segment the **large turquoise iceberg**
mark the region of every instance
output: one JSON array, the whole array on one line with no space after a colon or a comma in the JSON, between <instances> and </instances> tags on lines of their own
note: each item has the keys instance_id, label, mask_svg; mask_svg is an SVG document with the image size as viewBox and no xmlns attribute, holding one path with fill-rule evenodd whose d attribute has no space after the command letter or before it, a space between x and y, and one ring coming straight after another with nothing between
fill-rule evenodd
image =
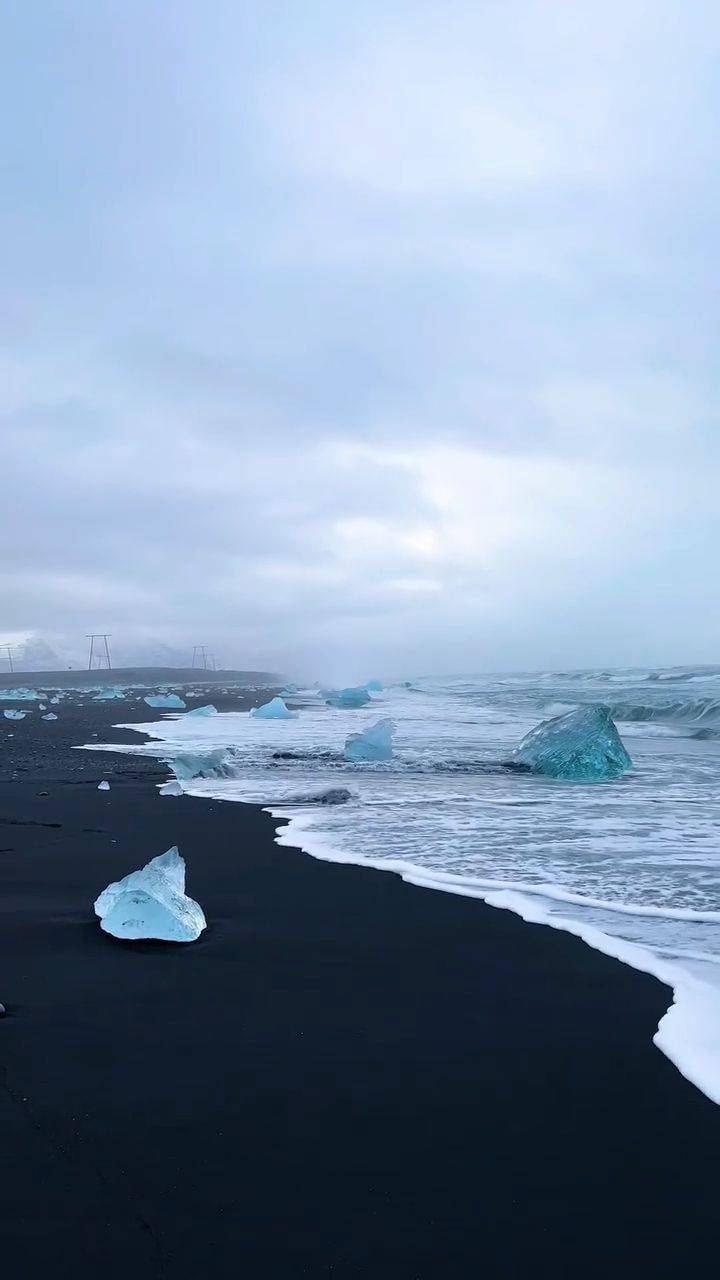
<instances>
[{"instance_id":1,"label":"large turquoise iceberg","mask_svg":"<svg viewBox=\"0 0 720 1280\"><path fill-rule=\"evenodd\" d=\"M350 734L345 743L344 754L345 759L350 762L368 761L373 762L392 760L393 750L392 739L394 727L393 721L384 718L362 732Z\"/></svg>"},{"instance_id":2,"label":"large turquoise iceberg","mask_svg":"<svg viewBox=\"0 0 720 1280\"><path fill-rule=\"evenodd\" d=\"M250 715L256 718L279 719L297 718L297 713L290 711L281 697L276 696L269 702L251 710Z\"/></svg>"},{"instance_id":3,"label":"large turquoise iceberg","mask_svg":"<svg viewBox=\"0 0 720 1280\"><path fill-rule=\"evenodd\" d=\"M609 708L601 704L592 704L543 722L534 728L522 741L511 757L510 763L552 778L594 781L618 778L632 766L632 761L624 747L611 716Z\"/></svg>"}]
</instances>

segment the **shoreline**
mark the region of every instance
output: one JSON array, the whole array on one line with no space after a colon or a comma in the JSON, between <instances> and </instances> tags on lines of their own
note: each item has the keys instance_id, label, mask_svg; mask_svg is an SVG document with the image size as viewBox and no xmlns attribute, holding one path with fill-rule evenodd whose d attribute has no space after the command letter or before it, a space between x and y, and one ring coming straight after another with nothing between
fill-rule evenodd
<instances>
[{"instance_id":1,"label":"shoreline","mask_svg":"<svg viewBox=\"0 0 720 1280\"><path fill-rule=\"evenodd\" d=\"M521 1278L545 1266L557 1275L670 1276L715 1251L720 1115L652 1045L652 1033L670 998L659 983L563 934L455 894L434 893L366 867L322 861L275 842L281 823L258 807L190 797L161 799L154 784L168 773L158 762L127 755L47 750L49 727L21 722L37 740L2 784L0 995L10 1015L0 1022L2 1132L13 1183L2 1196L3 1256L11 1274L32 1276L67 1255L69 1275L207 1277L327 1275L429 1280L474 1274ZM94 891L176 842L188 861L188 890L207 911L208 933L189 948L118 943L104 935L91 915ZM61 733L81 744L129 712L117 703L101 710L59 708ZM95 790L101 776L110 777L110 793Z\"/></svg>"}]
</instances>

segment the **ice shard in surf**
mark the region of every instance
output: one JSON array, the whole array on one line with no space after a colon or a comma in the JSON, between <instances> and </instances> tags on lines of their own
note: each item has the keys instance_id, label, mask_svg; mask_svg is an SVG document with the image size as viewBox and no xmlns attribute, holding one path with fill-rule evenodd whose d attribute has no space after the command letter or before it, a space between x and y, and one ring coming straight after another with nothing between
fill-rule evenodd
<instances>
[{"instance_id":1,"label":"ice shard in surf","mask_svg":"<svg viewBox=\"0 0 720 1280\"><path fill-rule=\"evenodd\" d=\"M393 722L388 719L383 719L361 732L351 734L346 740L344 754L346 761L353 762L380 762L392 759L393 753L393 745L392 740L394 728Z\"/></svg>"},{"instance_id":2,"label":"ice shard in surf","mask_svg":"<svg viewBox=\"0 0 720 1280\"><path fill-rule=\"evenodd\" d=\"M187 704L176 694L145 695L144 700L146 704L154 708L175 709L184 710Z\"/></svg>"},{"instance_id":3,"label":"ice shard in surf","mask_svg":"<svg viewBox=\"0 0 720 1280\"><path fill-rule=\"evenodd\" d=\"M151 939L173 942L194 942L206 927L205 916L199 904L185 894L185 863L177 847L173 847L151 860L146 866L109 885L98 897L94 905L96 914L100 919L103 930L118 938L130 940Z\"/></svg>"},{"instance_id":4,"label":"ice shard in surf","mask_svg":"<svg viewBox=\"0 0 720 1280\"><path fill-rule=\"evenodd\" d=\"M184 794L181 784L176 780L172 780L162 785L159 789L159 794L162 796L171 796L176 797Z\"/></svg>"},{"instance_id":5,"label":"ice shard in surf","mask_svg":"<svg viewBox=\"0 0 720 1280\"><path fill-rule=\"evenodd\" d=\"M327 704L340 709L355 709L366 705L372 701L366 687L349 687L338 690L323 691L323 695Z\"/></svg>"},{"instance_id":6,"label":"ice shard in surf","mask_svg":"<svg viewBox=\"0 0 720 1280\"><path fill-rule=\"evenodd\" d=\"M187 712L187 717L208 717L218 715L217 709L211 704L201 706L197 707Z\"/></svg>"},{"instance_id":7,"label":"ice shard in surf","mask_svg":"<svg viewBox=\"0 0 720 1280\"><path fill-rule=\"evenodd\" d=\"M270 719L282 719L297 718L297 713L290 711L286 705L282 697L276 696L267 703L251 710L249 715L255 718Z\"/></svg>"},{"instance_id":8,"label":"ice shard in surf","mask_svg":"<svg viewBox=\"0 0 720 1280\"><path fill-rule=\"evenodd\" d=\"M522 741L513 753L510 763L553 778L590 781L616 779L632 767L632 761L621 740L611 716L609 708L601 704L592 704L543 722L534 728Z\"/></svg>"},{"instance_id":9,"label":"ice shard in surf","mask_svg":"<svg viewBox=\"0 0 720 1280\"><path fill-rule=\"evenodd\" d=\"M209 778L226 776L229 772L228 756L225 749L220 748L212 751L196 753L187 752L181 753L166 761L170 766L178 779Z\"/></svg>"}]
</instances>

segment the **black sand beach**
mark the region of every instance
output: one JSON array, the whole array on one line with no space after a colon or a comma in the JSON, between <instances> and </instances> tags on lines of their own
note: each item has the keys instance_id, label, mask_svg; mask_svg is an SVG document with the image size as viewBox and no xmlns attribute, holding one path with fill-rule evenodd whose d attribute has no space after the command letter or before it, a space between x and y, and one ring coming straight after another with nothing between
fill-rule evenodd
<instances>
[{"instance_id":1,"label":"black sand beach","mask_svg":"<svg viewBox=\"0 0 720 1280\"><path fill-rule=\"evenodd\" d=\"M566 936L472 901L406 885L390 874L319 862L272 842L276 823L256 807L157 795L164 768L137 757L71 751L72 743L123 737L112 722L152 717L119 704L61 705L55 725L34 715L2 732L0 827L0 997L9 1013L0 1023L1 1267L8 1279L40 1276L192 1280L228 1278L361 1277L376 1280L450 1280L455 1277L672 1277L712 1273L717 1262L720 1177L720 1110L688 1084L650 1042L671 995L664 987ZM210 926L196 945L121 944L102 933L91 909L98 890L176 842L188 861L188 891L204 907ZM112 784L108 794L95 789L104 775Z\"/></svg>"}]
</instances>

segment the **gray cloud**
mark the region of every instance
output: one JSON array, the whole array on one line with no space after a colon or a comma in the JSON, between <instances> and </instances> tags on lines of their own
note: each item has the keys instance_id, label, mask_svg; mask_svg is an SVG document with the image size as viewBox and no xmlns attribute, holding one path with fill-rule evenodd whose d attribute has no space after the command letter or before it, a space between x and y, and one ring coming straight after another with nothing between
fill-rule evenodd
<instances>
[{"instance_id":1,"label":"gray cloud","mask_svg":"<svg viewBox=\"0 0 720 1280\"><path fill-rule=\"evenodd\" d=\"M720 619L707 590L717 554L718 379L715 346L718 304L712 270L718 197L715 68L720 18L708 2L683 11L669 0L558 6L546 0L442 6L433 1L287 5L178 0L171 10L138 1L12 6L4 29L0 318L0 438L3 625L9 635L46 635L64 658L88 628L110 626L118 653L181 653L200 633L226 661L360 675L367 671L713 659L720 641Z\"/></svg>"}]
</instances>

